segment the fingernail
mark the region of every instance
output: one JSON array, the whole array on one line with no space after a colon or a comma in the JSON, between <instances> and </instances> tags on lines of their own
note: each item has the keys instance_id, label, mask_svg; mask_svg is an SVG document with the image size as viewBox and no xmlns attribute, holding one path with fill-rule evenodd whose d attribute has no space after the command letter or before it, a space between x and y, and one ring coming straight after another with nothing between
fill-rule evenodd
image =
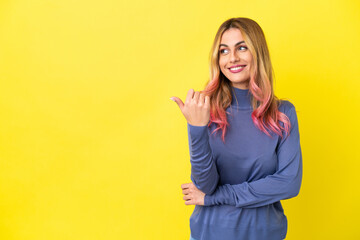
<instances>
[{"instance_id":1,"label":"fingernail","mask_svg":"<svg viewBox=\"0 0 360 240\"><path fill-rule=\"evenodd\" d=\"M175 102L175 101L171 96L170 100L171 100Z\"/></svg>"}]
</instances>

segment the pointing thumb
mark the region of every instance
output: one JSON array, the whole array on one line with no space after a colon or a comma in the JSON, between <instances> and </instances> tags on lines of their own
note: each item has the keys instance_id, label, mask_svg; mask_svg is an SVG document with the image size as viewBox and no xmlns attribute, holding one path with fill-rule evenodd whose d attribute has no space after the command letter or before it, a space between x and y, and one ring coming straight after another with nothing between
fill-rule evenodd
<instances>
[{"instance_id":1,"label":"pointing thumb","mask_svg":"<svg viewBox=\"0 0 360 240\"><path fill-rule=\"evenodd\" d=\"M184 104L180 98L176 97L171 97L170 99L175 102L176 102L180 109L182 110L182 109L184 105Z\"/></svg>"}]
</instances>

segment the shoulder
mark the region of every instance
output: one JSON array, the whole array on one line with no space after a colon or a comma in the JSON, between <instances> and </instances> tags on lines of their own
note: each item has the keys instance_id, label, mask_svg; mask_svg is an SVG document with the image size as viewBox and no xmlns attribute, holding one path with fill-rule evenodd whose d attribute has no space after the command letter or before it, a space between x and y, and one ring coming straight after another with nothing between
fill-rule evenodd
<instances>
[{"instance_id":1,"label":"shoulder","mask_svg":"<svg viewBox=\"0 0 360 240\"><path fill-rule=\"evenodd\" d=\"M280 100L279 101L278 106L278 110L283 113L287 115L291 114L291 112L295 112L295 107L293 103L288 100L282 99Z\"/></svg>"},{"instance_id":2,"label":"shoulder","mask_svg":"<svg viewBox=\"0 0 360 240\"><path fill-rule=\"evenodd\" d=\"M289 118L291 125L297 125L298 120L297 117L297 112L293 103L288 100L283 100L283 99L279 101L278 110L283 113Z\"/></svg>"}]
</instances>

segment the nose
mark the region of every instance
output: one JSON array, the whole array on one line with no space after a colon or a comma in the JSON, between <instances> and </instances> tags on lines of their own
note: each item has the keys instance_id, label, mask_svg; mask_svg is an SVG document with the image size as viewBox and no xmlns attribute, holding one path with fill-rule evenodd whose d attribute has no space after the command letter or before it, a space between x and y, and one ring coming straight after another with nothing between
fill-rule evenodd
<instances>
[{"instance_id":1,"label":"nose","mask_svg":"<svg viewBox=\"0 0 360 240\"><path fill-rule=\"evenodd\" d=\"M230 62L233 63L238 61L239 59L239 57L237 51L232 51L231 55L230 56Z\"/></svg>"}]
</instances>

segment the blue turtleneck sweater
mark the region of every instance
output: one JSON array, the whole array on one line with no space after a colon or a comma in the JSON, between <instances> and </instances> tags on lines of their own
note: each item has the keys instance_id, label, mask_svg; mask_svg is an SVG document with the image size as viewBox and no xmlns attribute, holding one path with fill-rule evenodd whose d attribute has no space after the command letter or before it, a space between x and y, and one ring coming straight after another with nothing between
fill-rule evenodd
<instances>
[{"instance_id":1,"label":"blue turtleneck sweater","mask_svg":"<svg viewBox=\"0 0 360 240\"><path fill-rule=\"evenodd\" d=\"M229 125L225 137L225 145L221 138L222 131L211 134L217 126L214 122L209 126L194 126L187 123L190 154L191 170L191 179L198 189L205 193L204 206L196 205L190 219L191 236L197 240L278 240L285 239L287 232L287 220L280 201L297 196L300 190L302 178L302 159L296 110L293 104L286 100L281 100L278 110L288 116L291 124L290 133L287 138L283 138L271 132L271 138L256 127L252 120L251 92L247 89L232 88L232 104L226 109Z\"/></svg>"}]
</instances>

